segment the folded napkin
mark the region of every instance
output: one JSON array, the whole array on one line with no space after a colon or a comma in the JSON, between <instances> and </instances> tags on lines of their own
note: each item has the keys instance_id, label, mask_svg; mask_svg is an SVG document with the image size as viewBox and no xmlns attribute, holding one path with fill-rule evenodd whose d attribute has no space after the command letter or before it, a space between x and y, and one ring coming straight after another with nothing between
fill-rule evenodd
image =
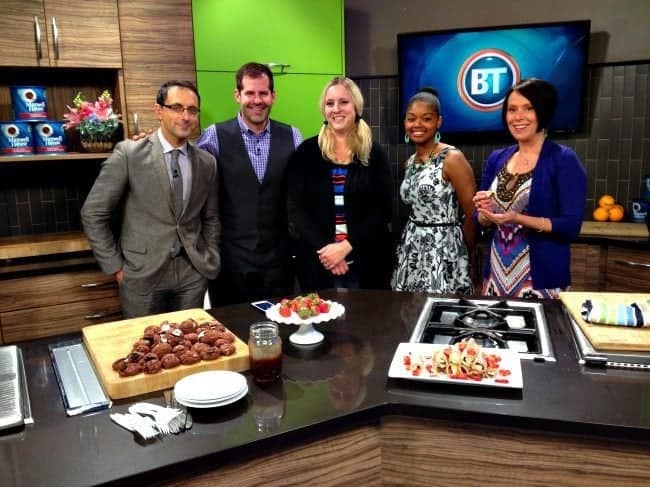
<instances>
[{"instance_id":1,"label":"folded napkin","mask_svg":"<svg viewBox=\"0 0 650 487\"><path fill-rule=\"evenodd\" d=\"M631 327L646 327L650 326L650 301L640 302L635 302L630 304L614 303L608 303L596 300L586 300L581 307L581 315L585 321L595 324L624 326Z\"/></svg>"}]
</instances>

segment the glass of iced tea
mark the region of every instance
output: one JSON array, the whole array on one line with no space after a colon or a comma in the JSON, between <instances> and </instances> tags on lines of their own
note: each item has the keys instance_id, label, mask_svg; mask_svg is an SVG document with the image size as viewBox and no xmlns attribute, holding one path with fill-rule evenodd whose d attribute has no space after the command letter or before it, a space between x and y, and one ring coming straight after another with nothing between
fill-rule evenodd
<instances>
[{"instance_id":1,"label":"glass of iced tea","mask_svg":"<svg viewBox=\"0 0 650 487\"><path fill-rule=\"evenodd\" d=\"M255 322L250 327L250 333L248 342L250 358L250 368L253 379L259 383L266 383L275 381L280 377L282 366L282 340L279 334L279 329L277 324L269 321Z\"/></svg>"}]
</instances>

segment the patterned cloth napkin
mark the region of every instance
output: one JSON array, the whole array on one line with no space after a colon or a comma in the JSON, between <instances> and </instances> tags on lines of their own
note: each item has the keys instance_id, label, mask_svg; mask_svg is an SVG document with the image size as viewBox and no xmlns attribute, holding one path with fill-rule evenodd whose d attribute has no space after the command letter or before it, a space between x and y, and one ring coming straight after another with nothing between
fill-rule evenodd
<instances>
[{"instance_id":1,"label":"patterned cloth napkin","mask_svg":"<svg viewBox=\"0 0 650 487\"><path fill-rule=\"evenodd\" d=\"M650 326L650 300L635 302L630 304L612 303L608 303L596 300L586 300L581 307L581 315L585 321L593 324L622 326L631 327L646 327Z\"/></svg>"}]
</instances>

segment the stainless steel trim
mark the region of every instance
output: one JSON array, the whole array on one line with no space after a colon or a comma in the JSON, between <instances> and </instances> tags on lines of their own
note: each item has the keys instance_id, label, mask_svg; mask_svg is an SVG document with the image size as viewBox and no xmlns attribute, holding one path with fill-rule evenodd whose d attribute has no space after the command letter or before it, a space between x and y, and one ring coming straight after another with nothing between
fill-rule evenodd
<instances>
[{"instance_id":1,"label":"stainless steel trim","mask_svg":"<svg viewBox=\"0 0 650 487\"><path fill-rule=\"evenodd\" d=\"M650 268L650 264L646 263L636 262L632 261L628 261L620 259L616 259L613 261L617 264L629 266L636 267Z\"/></svg>"},{"instance_id":2,"label":"stainless steel trim","mask_svg":"<svg viewBox=\"0 0 650 487\"><path fill-rule=\"evenodd\" d=\"M106 286L111 285L116 285L116 281L113 279L107 279L107 280L100 282L87 283L81 284L82 289L83 288L93 288Z\"/></svg>"},{"instance_id":3,"label":"stainless steel trim","mask_svg":"<svg viewBox=\"0 0 650 487\"><path fill-rule=\"evenodd\" d=\"M53 15L52 20L52 24L54 43L54 49L55 59L58 60L59 58L59 37L58 28L56 23L56 19Z\"/></svg>"},{"instance_id":4,"label":"stainless steel trim","mask_svg":"<svg viewBox=\"0 0 650 487\"><path fill-rule=\"evenodd\" d=\"M619 352L599 351L593 348L593 347L576 322L567 312L566 315L569 321L571 328L579 364L591 367L601 367L650 370L650 353L644 352L627 352L623 351Z\"/></svg>"},{"instance_id":5,"label":"stainless steel trim","mask_svg":"<svg viewBox=\"0 0 650 487\"><path fill-rule=\"evenodd\" d=\"M97 319L103 318L109 316L117 315L121 313L121 310L107 310L106 311L89 314L84 316L84 319L88 320Z\"/></svg>"},{"instance_id":6,"label":"stainless steel trim","mask_svg":"<svg viewBox=\"0 0 650 487\"><path fill-rule=\"evenodd\" d=\"M42 54L41 33L38 16L34 16L34 24L36 43L36 47L37 59L39 60L43 58Z\"/></svg>"},{"instance_id":7,"label":"stainless steel trim","mask_svg":"<svg viewBox=\"0 0 650 487\"><path fill-rule=\"evenodd\" d=\"M650 370L650 365L646 364L634 363L623 362L607 361L607 366L614 368L635 369L639 369Z\"/></svg>"},{"instance_id":8,"label":"stainless steel trim","mask_svg":"<svg viewBox=\"0 0 650 487\"><path fill-rule=\"evenodd\" d=\"M267 65L270 69L276 68L280 68L280 72L275 74L285 74L285 68L288 68L292 65L284 63L269 62Z\"/></svg>"},{"instance_id":9,"label":"stainless steel trim","mask_svg":"<svg viewBox=\"0 0 650 487\"><path fill-rule=\"evenodd\" d=\"M23 407L24 424L33 424L34 420L32 416L31 404L30 400L28 387L26 374L24 365L24 361L22 353L22 349L18 348L19 362L19 374L21 382L21 388Z\"/></svg>"}]
</instances>

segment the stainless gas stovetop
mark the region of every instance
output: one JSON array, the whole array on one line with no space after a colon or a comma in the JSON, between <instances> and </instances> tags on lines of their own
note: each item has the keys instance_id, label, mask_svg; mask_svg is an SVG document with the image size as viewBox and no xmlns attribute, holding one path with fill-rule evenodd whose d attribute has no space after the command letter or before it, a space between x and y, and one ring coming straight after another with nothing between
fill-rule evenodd
<instances>
[{"instance_id":1,"label":"stainless gas stovetop","mask_svg":"<svg viewBox=\"0 0 650 487\"><path fill-rule=\"evenodd\" d=\"M487 348L506 348L517 351L522 358L543 362L548 361L555 361L549 336L543 305L537 302L500 300L494 299L466 299L440 298L428 297L423 307L409 342L441 344L453 344L463 339L472 337L480 345Z\"/></svg>"}]
</instances>

